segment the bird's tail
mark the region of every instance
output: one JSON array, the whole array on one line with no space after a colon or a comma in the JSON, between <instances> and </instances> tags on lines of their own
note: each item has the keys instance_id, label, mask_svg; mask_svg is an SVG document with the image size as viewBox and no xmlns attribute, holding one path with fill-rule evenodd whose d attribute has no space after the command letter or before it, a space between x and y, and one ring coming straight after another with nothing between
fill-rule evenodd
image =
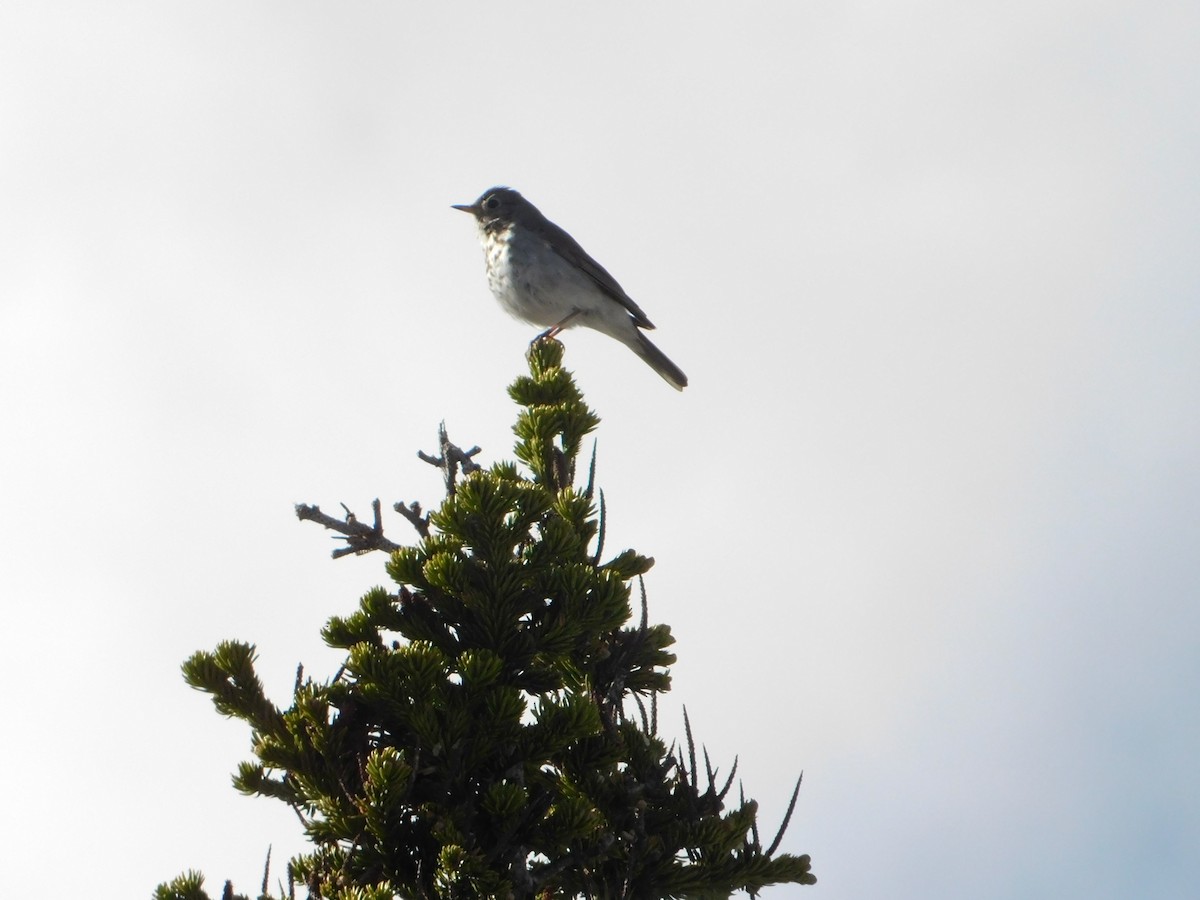
<instances>
[{"instance_id":1,"label":"bird's tail","mask_svg":"<svg viewBox=\"0 0 1200 900\"><path fill-rule=\"evenodd\" d=\"M688 383L687 376L654 344L640 330L636 330L636 336L633 340L626 342L628 346L676 390L682 391Z\"/></svg>"}]
</instances>

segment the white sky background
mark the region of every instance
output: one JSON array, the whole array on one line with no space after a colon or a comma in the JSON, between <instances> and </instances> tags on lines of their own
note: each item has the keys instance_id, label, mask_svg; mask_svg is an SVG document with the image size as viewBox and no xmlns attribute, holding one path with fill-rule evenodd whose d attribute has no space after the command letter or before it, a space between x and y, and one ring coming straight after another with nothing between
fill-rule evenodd
<instances>
[{"instance_id":1,"label":"white sky background","mask_svg":"<svg viewBox=\"0 0 1200 900\"><path fill-rule=\"evenodd\" d=\"M322 678L338 666L317 631L385 577L382 556L330 562L327 533L293 519L295 501L368 513L371 499L437 502L441 479L414 454L434 448L438 420L488 461L511 456L513 408L505 393L533 330L506 318L488 295L472 222L448 208L499 182L518 187L610 269L659 326L654 339L692 378L679 396L623 347L594 333L569 332L566 359L600 416L598 476L609 500L611 551L631 546L659 560L648 580L652 618L672 625L680 658L664 729L679 735L679 702L723 770L735 754L769 840L800 769L806 777L785 850L811 853L820 884L803 895L841 898L1184 897L1200 877L1200 473L1200 73L1195 2L764 3L733 12L702 4L5 3L0 9L0 579L9 727L0 748L7 893L19 898L86 888L101 897L137 897L189 867L254 892L268 843L281 861L306 846L283 804L236 795L228 777L249 752L249 732L181 682L180 661L229 637L256 642L271 696L286 706L297 661Z\"/></svg>"}]
</instances>

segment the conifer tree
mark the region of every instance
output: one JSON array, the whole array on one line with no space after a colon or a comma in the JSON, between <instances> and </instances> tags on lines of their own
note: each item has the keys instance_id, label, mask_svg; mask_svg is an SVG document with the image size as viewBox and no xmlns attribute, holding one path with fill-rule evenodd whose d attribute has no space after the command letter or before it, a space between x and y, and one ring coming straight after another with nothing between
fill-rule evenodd
<instances>
[{"instance_id":1,"label":"conifer tree","mask_svg":"<svg viewBox=\"0 0 1200 900\"><path fill-rule=\"evenodd\" d=\"M643 587L640 620L632 623L631 590L654 561L629 549L604 559L604 496L594 490L595 458L581 487L575 468L583 440L599 425L562 363L562 344L541 340L529 350L530 375L519 377L508 390L518 405L516 463L502 462L484 470L441 433L441 456L427 459L445 469L447 495L438 509L424 516L418 504L395 506L420 533L416 545L401 547L384 537L376 501L374 524L326 516L317 507L297 506L299 516L339 530L348 544L334 555L383 549L390 554L386 569L395 586L367 591L355 613L329 619L322 637L347 653L343 667L329 680L315 681L298 672L292 705L284 711L268 700L254 669L255 647L233 640L192 656L183 666L186 682L210 695L218 711L252 726L254 761L241 763L233 782L240 792L283 800L299 814L314 849L289 861L287 896L302 885L311 897L344 900L475 900L479 898L716 898L780 883L814 884L809 857L775 853L796 802L796 791L775 840L764 849L757 831L755 802L729 798L737 763L720 784L706 754L700 771L689 723L684 746L667 746L657 734L656 696L670 689L671 634L667 625L649 625ZM157 900L205 900L201 877L193 871L157 888Z\"/></svg>"}]
</instances>

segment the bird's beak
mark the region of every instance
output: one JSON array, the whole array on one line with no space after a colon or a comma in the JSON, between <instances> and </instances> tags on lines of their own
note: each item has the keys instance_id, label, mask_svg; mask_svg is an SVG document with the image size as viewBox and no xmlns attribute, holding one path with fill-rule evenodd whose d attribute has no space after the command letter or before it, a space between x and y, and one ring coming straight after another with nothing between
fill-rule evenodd
<instances>
[{"instance_id":1,"label":"bird's beak","mask_svg":"<svg viewBox=\"0 0 1200 900\"><path fill-rule=\"evenodd\" d=\"M469 205L452 205L451 208L466 212L478 217L480 210L479 205L471 204Z\"/></svg>"}]
</instances>

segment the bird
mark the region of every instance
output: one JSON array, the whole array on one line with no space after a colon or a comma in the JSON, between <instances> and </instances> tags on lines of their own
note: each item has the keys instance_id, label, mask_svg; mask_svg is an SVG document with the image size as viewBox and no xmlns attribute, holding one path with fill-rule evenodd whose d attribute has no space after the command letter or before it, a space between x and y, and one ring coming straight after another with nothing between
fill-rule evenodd
<instances>
[{"instance_id":1,"label":"bird","mask_svg":"<svg viewBox=\"0 0 1200 900\"><path fill-rule=\"evenodd\" d=\"M565 329L579 326L590 327L625 344L676 390L682 390L688 383L687 375L642 333L656 327L607 270L594 260L566 231L549 220L515 189L499 186L487 190L472 204L455 204L451 207L474 216L483 248L489 288L501 306L515 318L545 328L533 341L555 337Z\"/></svg>"}]
</instances>

